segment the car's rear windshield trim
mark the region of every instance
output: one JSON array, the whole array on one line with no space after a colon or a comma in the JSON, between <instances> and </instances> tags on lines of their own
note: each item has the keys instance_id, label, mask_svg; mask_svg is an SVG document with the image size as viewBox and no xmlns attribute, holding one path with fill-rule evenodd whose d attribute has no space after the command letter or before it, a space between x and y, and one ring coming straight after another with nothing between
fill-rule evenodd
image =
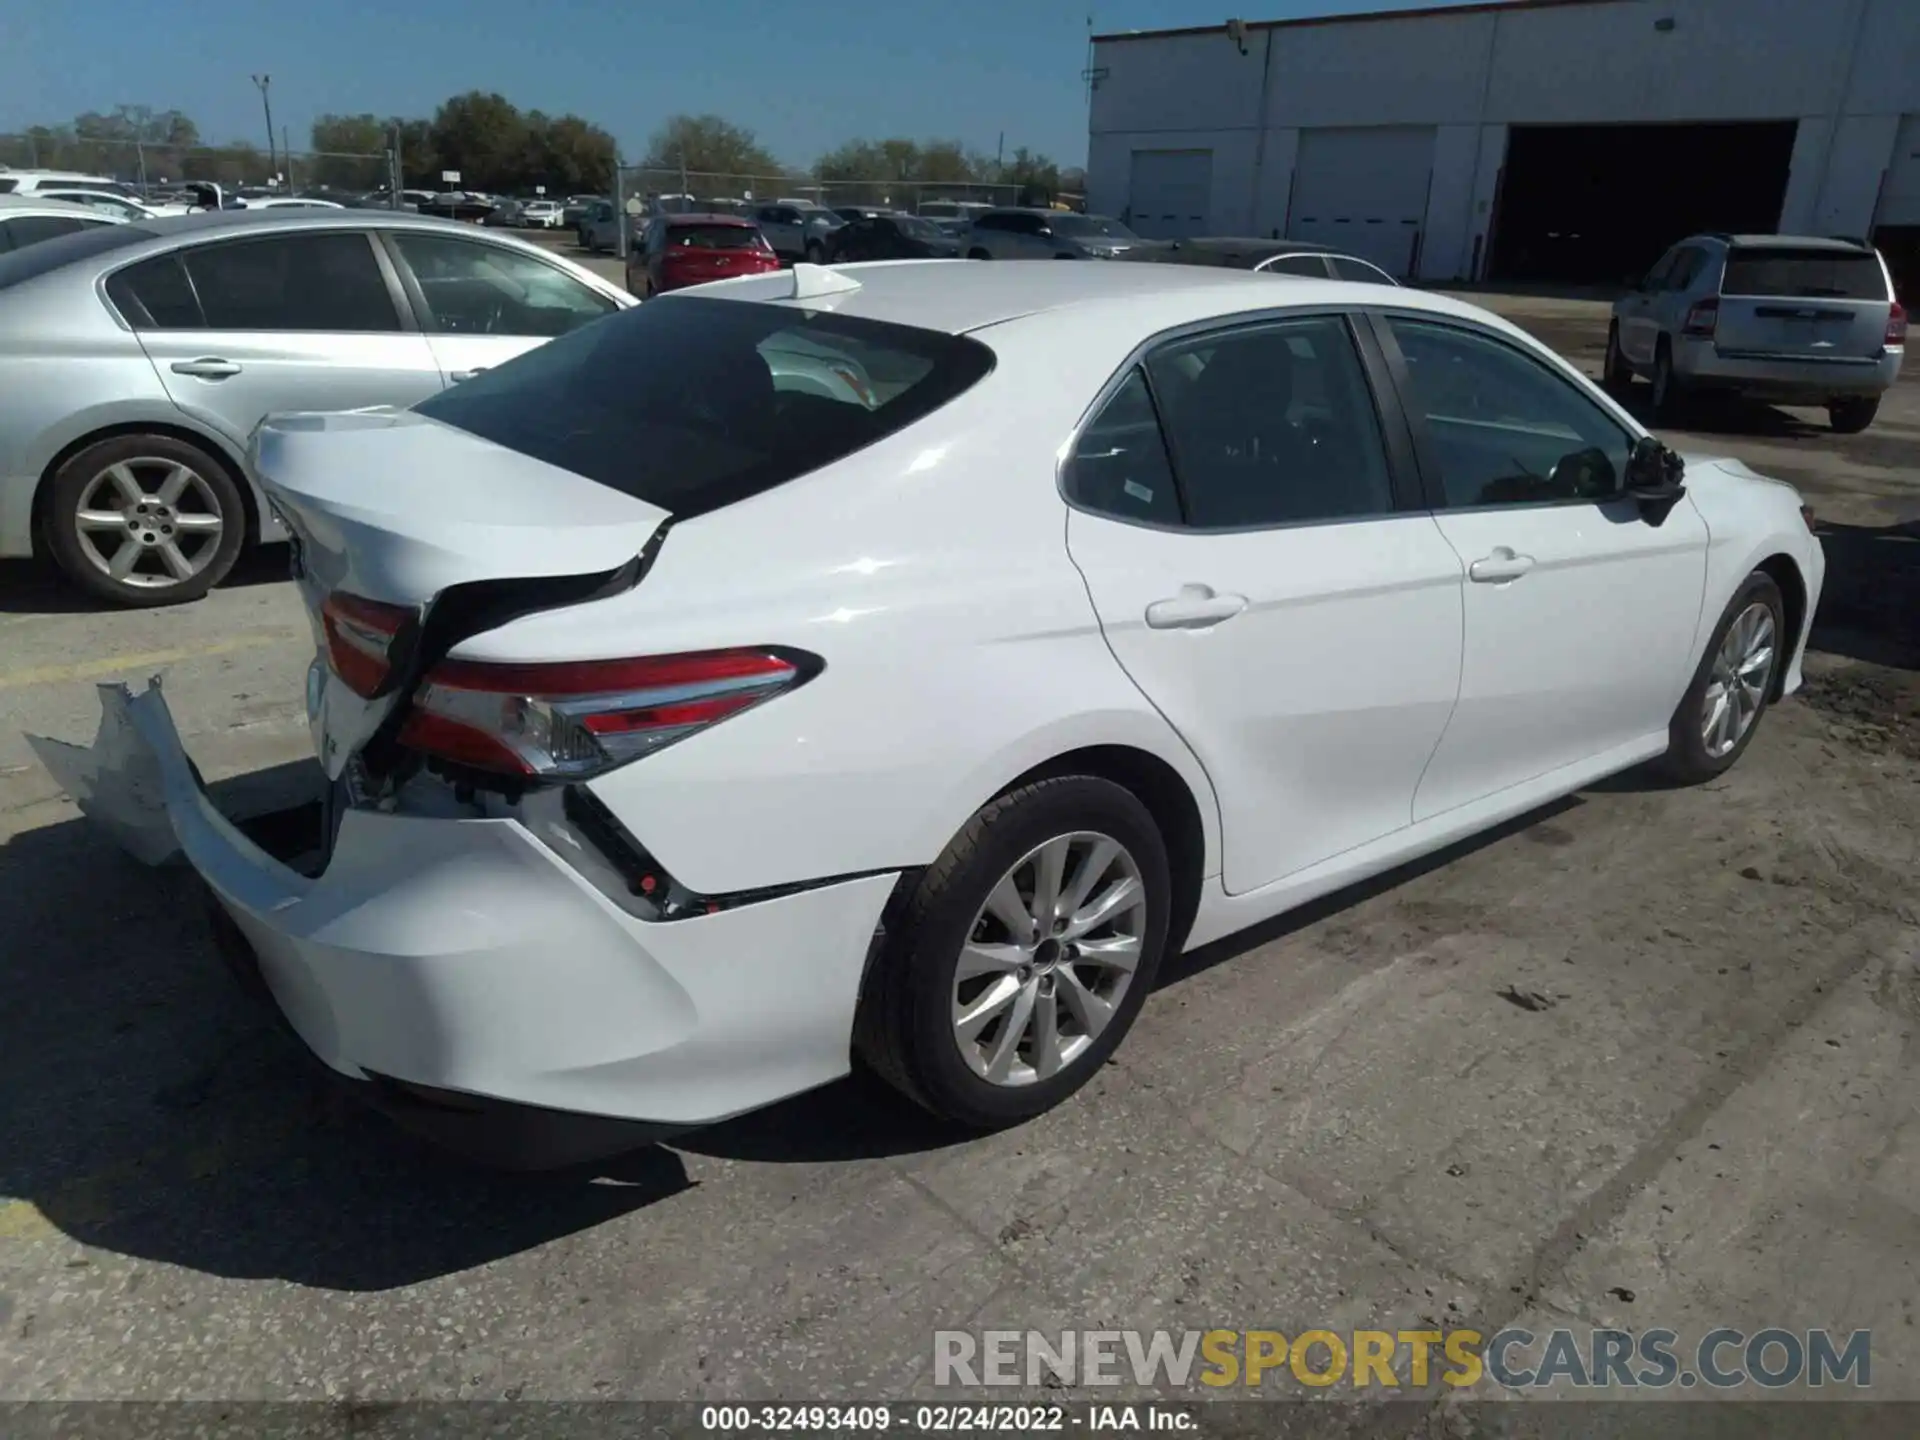
<instances>
[{"instance_id":1,"label":"car's rear windshield trim","mask_svg":"<svg viewBox=\"0 0 1920 1440\"><path fill-rule=\"evenodd\" d=\"M544 463L582 476L685 519L724 508L826 467L911 426L972 388L995 367L993 350L970 337L828 311L674 294L582 327L419 403L417 413Z\"/></svg>"}]
</instances>

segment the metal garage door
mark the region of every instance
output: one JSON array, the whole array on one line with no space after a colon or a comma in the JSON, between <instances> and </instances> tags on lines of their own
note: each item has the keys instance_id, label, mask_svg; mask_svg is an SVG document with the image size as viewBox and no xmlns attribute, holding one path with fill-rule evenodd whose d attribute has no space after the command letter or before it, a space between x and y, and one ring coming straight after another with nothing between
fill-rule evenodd
<instances>
[{"instance_id":1,"label":"metal garage door","mask_svg":"<svg viewBox=\"0 0 1920 1440\"><path fill-rule=\"evenodd\" d=\"M1888 226L1920 226L1920 115L1910 114L1903 118L1882 190L1877 218L1878 224Z\"/></svg>"},{"instance_id":2,"label":"metal garage door","mask_svg":"<svg viewBox=\"0 0 1920 1440\"><path fill-rule=\"evenodd\" d=\"M1287 232L1289 238L1325 243L1370 260L1399 278L1409 275L1427 204L1435 135L1431 127L1315 128L1302 132L1293 180Z\"/></svg>"},{"instance_id":3,"label":"metal garage door","mask_svg":"<svg viewBox=\"0 0 1920 1440\"><path fill-rule=\"evenodd\" d=\"M1135 150L1132 156L1129 216L1130 227L1144 237L1170 239L1207 234L1212 182L1212 150L1145 151Z\"/></svg>"}]
</instances>

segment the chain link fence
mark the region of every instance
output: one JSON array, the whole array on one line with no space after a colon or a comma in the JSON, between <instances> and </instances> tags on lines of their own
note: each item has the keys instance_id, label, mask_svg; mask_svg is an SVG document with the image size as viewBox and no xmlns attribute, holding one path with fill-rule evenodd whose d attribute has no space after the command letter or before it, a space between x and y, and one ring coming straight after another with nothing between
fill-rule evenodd
<instances>
[{"instance_id":1,"label":"chain link fence","mask_svg":"<svg viewBox=\"0 0 1920 1440\"><path fill-rule=\"evenodd\" d=\"M804 201L826 206L873 205L913 212L932 202L965 202L988 205L1047 204L1052 197L1012 184L886 179L818 180L805 175L739 174L683 170L671 167L626 166L621 169L621 193L624 199L637 199L650 210L657 201L662 207L682 209L710 208L723 210L779 201Z\"/></svg>"},{"instance_id":2,"label":"chain link fence","mask_svg":"<svg viewBox=\"0 0 1920 1440\"><path fill-rule=\"evenodd\" d=\"M387 186L392 168L390 155L276 150L272 155L248 145L182 147L133 141L11 135L0 136L0 167L68 171L111 179L148 191L188 181L209 181L229 187L256 186L292 193L337 192L335 197L360 195Z\"/></svg>"}]
</instances>

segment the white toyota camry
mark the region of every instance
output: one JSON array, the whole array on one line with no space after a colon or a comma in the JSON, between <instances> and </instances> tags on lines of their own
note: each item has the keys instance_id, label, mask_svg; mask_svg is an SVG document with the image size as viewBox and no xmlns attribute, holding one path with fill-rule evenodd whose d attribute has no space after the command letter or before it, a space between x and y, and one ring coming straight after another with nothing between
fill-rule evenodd
<instances>
[{"instance_id":1,"label":"white toyota camry","mask_svg":"<svg viewBox=\"0 0 1920 1440\"><path fill-rule=\"evenodd\" d=\"M1573 367L1509 324L1468 304L1411 290L1164 266L907 262L793 271L699 287L589 326L408 410L276 417L257 434L254 465L291 531L317 640L307 705L330 796L317 854L298 866L274 857L213 808L155 688L111 691L95 752L37 742L76 798L150 860L180 848L216 896L226 939L319 1059L406 1116L530 1134L540 1159L734 1115L845 1075L856 1056L933 1112L973 1127L1012 1124L1063 1101L1123 1042L1167 953L1201 945L1647 760L1696 781L1735 763L1772 700L1792 691L1825 567L1798 494L1731 461L1676 457Z\"/></svg>"}]
</instances>

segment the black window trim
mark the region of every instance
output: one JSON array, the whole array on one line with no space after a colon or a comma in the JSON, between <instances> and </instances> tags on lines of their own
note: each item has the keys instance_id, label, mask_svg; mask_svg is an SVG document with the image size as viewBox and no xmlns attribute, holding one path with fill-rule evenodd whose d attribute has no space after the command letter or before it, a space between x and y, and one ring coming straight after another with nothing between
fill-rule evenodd
<instances>
[{"instance_id":1,"label":"black window trim","mask_svg":"<svg viewBox=\"0 0 1920 1440\"><path fill-rule=\"evenodd\" d=\"M1196 536L1224 536L1372 523L1429 514L1431 508L1422 490L1412 432L1363 307L1310 305L1243 312L1191 322L1156 333L1135 347L1101 387L1072 428L1055 471L1056 491L1068 508L1102 520L1148 530ZM1163 411L1147 362L1156 351L1207 336L1264 328L1291 321L1329 318L1342 321L1357 353L1381 436L1393 502L1391 508L1373 513L1230 527L1196 527L1187 522L1188 506L1177 448L1165 424ZM1139 368L1154 411L1182 515L1181 524L1173 525L1093 508L1073 499L1068 482L1069 469L1086 430Z\"/></svg>"},{"instance_id":2,"label":"black window trim","mask_svg":"<svg viewBox=\"0 0 1920 1440\"><path fill-rule=\"evenodd\" d=\"M272 231L230 235L223 230L207 235L194 237L166 249L134 257L102 273L96 285L97 294L110 314L131 332L161 335L209 332L239 334L340 334L369 335L419 333L414 312L375 230L333 226L275 227ZM397 330L345 331L219 328L209 325L192 274L183 262L186 254L216 245L264 243L269 240L335 233L358 234L371 245L397 319ZM201 316L198 327L164 327L138 324L135 317L123 313L107 287L120 273L160 259L169 259L178 268Z\"/></svg>"},{"instance_id":3,"label":"black window trim","mask_svg":"<svg viewBox=\"0 0 1920 1440\"><path fill-rule=\"evenodd\" d=\"M1646 433L1609 398L1580 388L1563 369L1568 363L1550 352L1536 353L1508 336L1465 317L1404 307L1371 307L1364 313L1396 396L1395 406L1410 434L1424 496L1423 506L1436 516L1574 508L1629 504L1624 493L1607 499L1575 498L1462 506L1447 503L1438 451L1416 401L1405 359L1390 325L1395 318L1463 333L1498 346L1535 365L1619 427L1629 447Z\"/></svg>"},{"instance_id":4,"label":"black window trim","mask_svg":"<svg viewBox=\"0 0 1920 1440\"><path fill-rule=\"evenodd\" d=\"M457 333L442 331L411 269L398 247L400 236L413 235L478 246L491 251L508 253L540 265L607 302L607 315L617 314L624 308L617 300L539 255L481 237L447 233L424 227L384 227L371 232L393 286L404 299L402 314L412 318L420 333L431 335Z\"/></svg>"}]
</instances>

